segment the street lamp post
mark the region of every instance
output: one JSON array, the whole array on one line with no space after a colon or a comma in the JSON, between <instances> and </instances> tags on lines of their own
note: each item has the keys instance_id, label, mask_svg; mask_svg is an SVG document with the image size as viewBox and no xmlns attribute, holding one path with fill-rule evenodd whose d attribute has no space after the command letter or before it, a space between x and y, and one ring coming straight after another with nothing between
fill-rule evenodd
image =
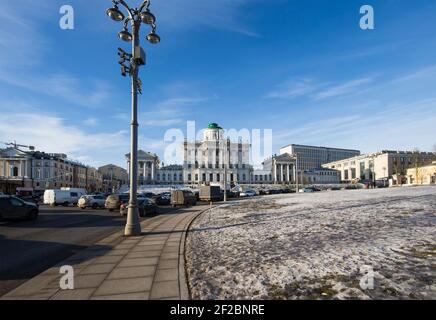
<instances>
[{"instance_id":1,"label":"street lamp post","mask_svg":"<svg viewBox=\"0 0 436 320\"><path fill-rule=\"evenodd\" d=\"M230 164L230 140L228 139L226 140L225 140L223 160L224 164L224 175L223 179L224 187L224 197L223 201L226 202L227 202L227 164ZM227 157L228 155L228 159Z\"/></svg>"},{"instance_id":2,"label":"street lamp post","mask_svg":"<svg viewBox=\"0 0 436 320\"><path fill-rule=\"evenodd\" d=\"M106 10L106 14L113 20L119 22L124 22L124 29L118 33L119 38L124 41L132 43L132 53L128 54L123 49L119 48L121 71L122 76L129 74L131 78L132 94L131 146L130 161L130 196L128 208L127 221L124 232L125 236L135 236L140 235L141 231L139 220L137 198L138 164L138 113L137 108L138 96L138 92L141 93L141 82L138 77L139 73L139 67L146 64L145 54L140 45L139 32L142 23L150 25L152 29L146 38L150 43L155 44L160 43L160 38L156 33L156 17L149 11L150 0L146 0L137 8L130 8L124 0L112 0L113 7ZM122 5L127 11L128 15L126 17L119 9L118 5ZM131 26L131 34L128 30L129 21Z\"/></svg>"}]
</instances>

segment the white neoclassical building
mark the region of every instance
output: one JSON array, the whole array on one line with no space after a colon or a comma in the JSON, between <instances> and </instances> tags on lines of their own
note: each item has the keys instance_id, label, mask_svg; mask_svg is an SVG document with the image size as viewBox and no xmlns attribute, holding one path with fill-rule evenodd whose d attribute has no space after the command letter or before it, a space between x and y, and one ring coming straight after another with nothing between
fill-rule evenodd
<instances>
[{"instance_id":1,"label":"white neoclassical building","mask_svg":"<svg viewBox=\"0 0 436 320\"><path fill-rule=\"evenodd\" d=\"M185 141L183 145L184 151L183 175L185 183L190 184L196 184L221 183L224 181L224 172L226 172L228 183L238 183L240 184L249 183L251 179L252 167L250 163L250 143L242 140L235 142L226 138L224 130L217 123L211 123L203 132L203 137L201 141Z\"/></svg>"},{"instance_id":2,"label":"white neoclassical building","mask_svg":"<svg viewBox=\"0 0 436 320\"><path fill-rule=\"evenodd\" d=\"M141 150L138 150L138 181L140 185L149 184L155 184L157 179L156 171L159 167L160 162L158 156L155 154ZM127 171L130 176L130 153L125 155L127 163Z\"/></svg>"},{"instance_id":3,"label":"white neoclassical building","mask_svg":"<svg viewBox=\"0 0 436 320\"><path fill-rule=\"evenodd\" d=\"M140 150L138 152L138 170L139 184L145 185L150 184L187 184L192 185L223 184L225 175L228 184L290 184L295 182L296 170L294 157L286 153L269 158L262 164L264 168L256 171L250 161L251 145L249 141L231 141L225 134L225 130L215 123L211 123L203 131L202 140L191 141L185 140L182 146L183 150L183 165L160 166L158 155ZM126 154L127 168L130 168L130 154Z\"/></svg>"}]
</instances>

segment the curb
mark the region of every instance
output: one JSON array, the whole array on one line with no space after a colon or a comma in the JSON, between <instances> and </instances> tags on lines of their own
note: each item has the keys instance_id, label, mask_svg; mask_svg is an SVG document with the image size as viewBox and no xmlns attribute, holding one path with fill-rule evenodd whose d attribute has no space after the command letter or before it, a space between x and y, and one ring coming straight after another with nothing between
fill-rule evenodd
<instances>
[{"instance_id":1,"label":"curb","mask_svg":"<svg viewBox=\"0 0 436 320\"><path fill-rule=\"evenodd\" d=\"M188 277L188 272L186 262L187 261L186 254L186 246L187 236L190 231L192 225L197 218L204 213L210 210L210 206L193 217L186 228L186 230L183 235L183 238L181 242L181 253L183 249L183 251L180 255L182 260L182 264L179 263L179 279L180 285L179 285L181 293L180 294L181 300L192 300L191 290L190 289ZM217 205L213 205L212 208L217 208L225 204L219 204ZM182 267L185 270L181 270Z\"/></svg>"}]
</instances>

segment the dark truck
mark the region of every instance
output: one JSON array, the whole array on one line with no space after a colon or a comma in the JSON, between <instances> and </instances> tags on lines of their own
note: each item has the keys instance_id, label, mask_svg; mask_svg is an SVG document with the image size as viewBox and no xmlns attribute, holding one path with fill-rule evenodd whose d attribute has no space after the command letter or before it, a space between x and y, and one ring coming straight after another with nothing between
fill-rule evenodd
<instances>
[{"instance_id":1,"label":"dark truck","mask_svg":"<svg viewBox=\"0 0 436 320\"><path fill-rule=\"evenodd\" d=\"M172 207L181 206L187 206L191 205L195 206L197 202L197 201L196 197L194 193L188 190L173 190L171 193L171 203Z\"/></svg>"},{"instance_id":2,"label":"dark truck","mask_svg":"<svg viewBox=\"0 0 436 320\"><path fill-rule=\"evenodd\" d=\"M218 186L201 186L199 192L199 199L202 201L209 201L207 202L214 201L222 201L223 199L223 193L221 192L221 188Z\"/></svg>"}]
</instances>

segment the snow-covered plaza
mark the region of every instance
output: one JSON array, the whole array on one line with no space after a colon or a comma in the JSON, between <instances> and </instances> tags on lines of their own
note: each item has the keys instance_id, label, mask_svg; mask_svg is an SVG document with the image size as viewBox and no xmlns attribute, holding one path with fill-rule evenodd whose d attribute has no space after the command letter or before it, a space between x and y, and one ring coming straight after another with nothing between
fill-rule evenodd
<instances>
[{"instance_id":1,"label":"snow-covered plaza","mask_svg":"<svg viewBox=\"0 0 436 320\"><path fill-rule=\"evenodd\" d=\"M436 263L435 259L436 243L436 187L406 187L387 189L330 191L314 193L268 196L226 204L201 215L193 224L187 240L187 268L191 292L194 299L436 299L436 289L434 281Z\"/></svg>"}]
</instances>

